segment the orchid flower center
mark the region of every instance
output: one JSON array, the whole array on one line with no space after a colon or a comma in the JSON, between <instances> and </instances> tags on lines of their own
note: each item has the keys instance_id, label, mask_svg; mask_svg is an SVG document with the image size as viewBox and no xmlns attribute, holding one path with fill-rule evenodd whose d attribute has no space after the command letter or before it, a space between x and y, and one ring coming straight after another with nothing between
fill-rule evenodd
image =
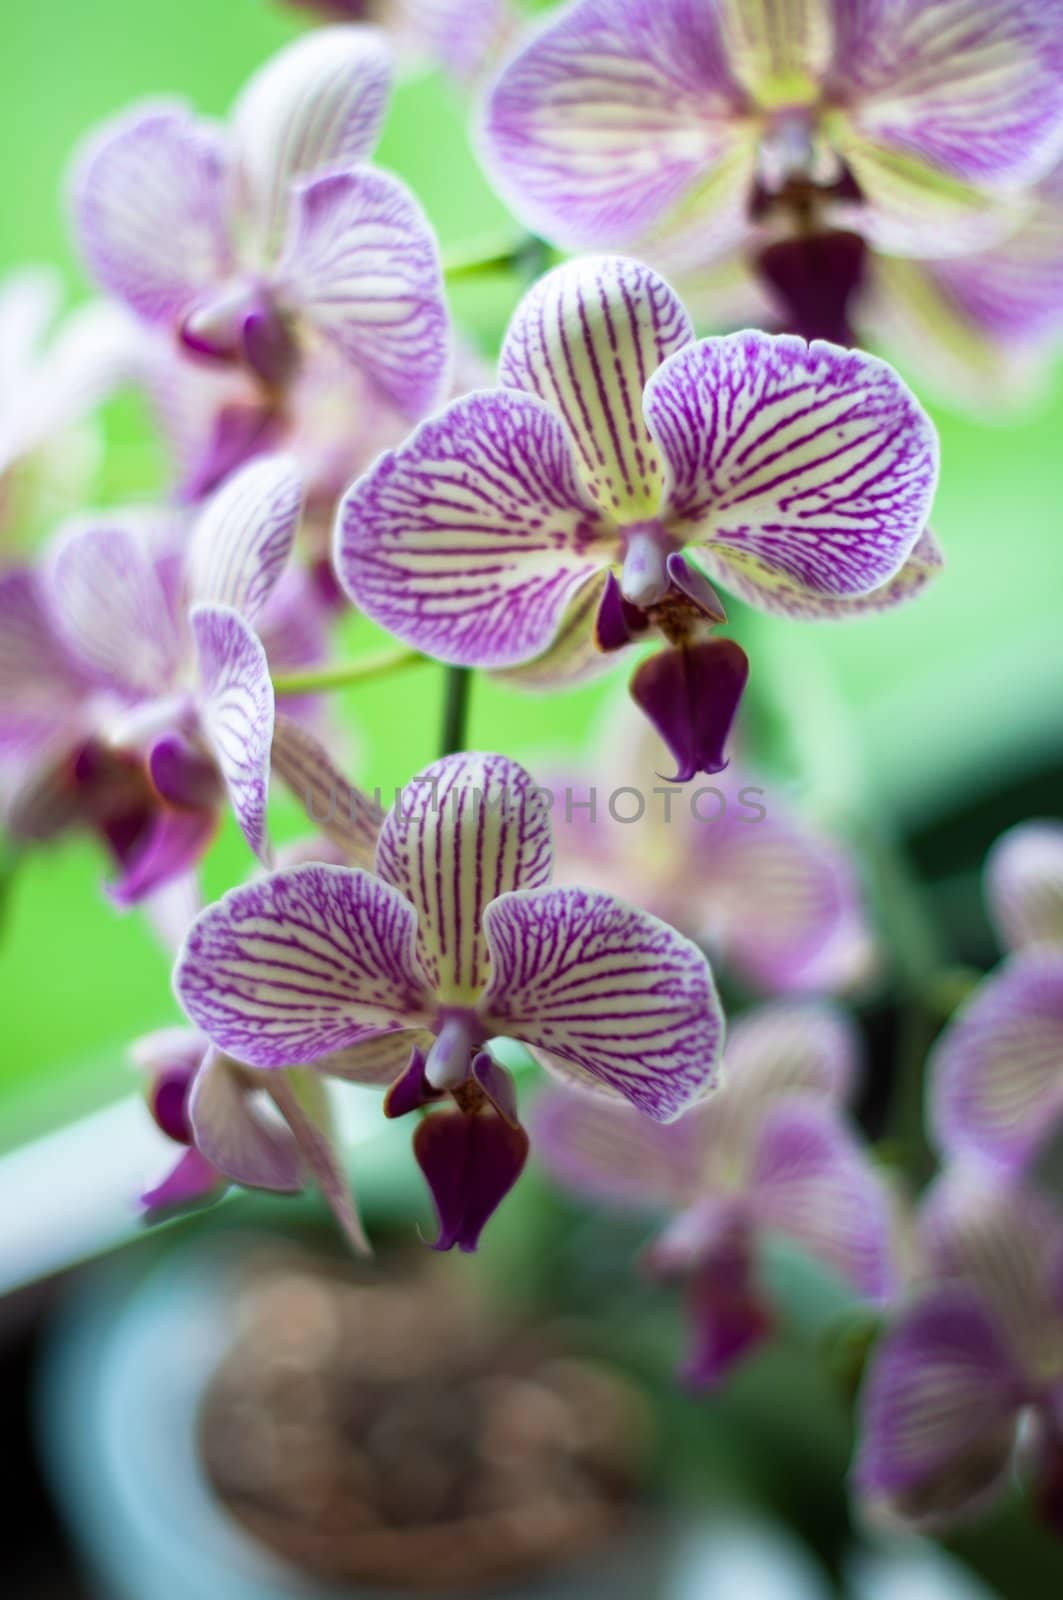
<instances>
[{"instance_id":1,"label":"orchid flower center","mask_svg":"<svg viewBox=\"0 0 1063 1600\"><path fill-rule=\"evenodd\" d=\"M622 529L623 563L620 584L624 599L642 609L661 603L672 584L667 569L668 556L681 547L659 519L627 525Z\"/></svg>"},{"instance_id":2,"label":"orchid flower center","mask_svg":"<svg viewBox=\"0 0 1063 1600\"><path fill-rule=\"evenodd\" d=\"M467 1007L440 1007L436 1020L436 1037L427 1057L425 1075L430 1085L439 1091L452 1091L466 1081L475 1056L486 1040L487 1033L476 1011Z\"/></svg>"}]
</instances>

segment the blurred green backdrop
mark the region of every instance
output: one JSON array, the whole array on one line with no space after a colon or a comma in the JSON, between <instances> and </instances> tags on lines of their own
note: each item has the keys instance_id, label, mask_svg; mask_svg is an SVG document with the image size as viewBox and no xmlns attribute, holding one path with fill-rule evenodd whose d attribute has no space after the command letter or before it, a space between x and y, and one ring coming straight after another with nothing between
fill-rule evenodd
<instances>
[{"instance_id":1,"label":"blurred green backdrop","mask_svg":"<svg viewBox=\"0 0 1063 1600\"><path fill-rule=\"evenodd\" d=\"M1063 601L1063 388L1057 386L1034 411L1006 423L982 424L937 412L943 443L943 477L935 522L949 564L930 593L902 613L844 626L758 621L754 673L775 681L796 739L809 756L808 799L826 807L856 790L905 824L930 820L1062 752ZM71 148L86 128L141 96L184 95L207 113L222 114L248 73L301 28L304 18L275 0L60 0L51 4L0 7L0 146L5 202L0 209L0 270L36 260L59 264L76 294L86 291L64 224L64 179ZM167 961L137 916L117 917L100 893L100 861L88 844L72 843L21 864L7 910L0 964L4 1014L0 1063L0 1148L131 1086L124 1045L140 1031L174 1020ZM404 176L422 197L446 248L471 244L507 221L470 154L465 110L448 84L425 78L404 83L395 97L379 160ZM434 755L441 673L426 667L340 698L339 707L357 729L360 778L388 789ZM474 692L473 742L532 759L549 744L586 745L596 708L611 685L535 702L482 682ZM121 398L108 410L109 451L97 497L102 502L151 492L161 466L137 402ZM455 315L489 348L513 305L515 286L503 280L466 286L454 299ZM211 861L209 881L218 890L247 870L246 853L229 832ZM374 647L370 628L355 620L348 640L351 650Z\"/></svg>"}]
</instances>

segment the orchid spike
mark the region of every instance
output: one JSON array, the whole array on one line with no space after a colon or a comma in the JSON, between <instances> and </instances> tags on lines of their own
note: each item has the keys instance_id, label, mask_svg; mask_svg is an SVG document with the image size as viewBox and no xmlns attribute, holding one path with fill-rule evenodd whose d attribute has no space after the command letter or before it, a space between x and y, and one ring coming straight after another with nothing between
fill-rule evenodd
<instances>
[{"instance_id":1,"label":"orchid spike","mask_svg":"<svg viewBox=\"0 0 1063 1600\"><path fill-rule=\"evenodd\" d=\"M337 1050L392 1048L398 1057L388 1109L396 1116L443 1095L476 1126L446 1126L418 1135L417 1150L440 1208L441 1244L472 1248L489 1213L520 1170L519 1124L506 1077L484 1058L494 1037L518 1038L562 1077L589 1078L656 1120L669 1121L714 1083L723 1024L709 966L698 949L661 922L602 893L548 887L553 855L545 800L524 769L500 756L469 754L444 758L413 778L382 823L374 872L318 865L282 871L231 892L196 919L178 959L174 986L187 1013L218 1048L262 1071L315 1061Z\"/></svg>"},{"instance_id":2,"label":"orchid spike","mask_svg":"<svg viewBox=\"0 0 1063 1600\"><path fill-rule=\"evenodd\" d=\"M1003 1491L1012 1461L1024 1455L1045 1509L1059 1529L1058 1481L1063 1461L1063 1275L1063 1215L1045 1198L988 1179L984 1169L970 1166L952 1170L931 1192L920 1224L928 1276L909 1307L903 1310L873 1356L862 1395L860 1441L853 1477L857 1494L873 1515L926 1529L943 1529L975 1513Z\"/></svg>"},{"instance_id":3,"label":"orchid spike","mask_svg":"<svg viewBox=\"0 0 1063 1600\"><path fill-rule=\"evenodd\" d=\"M122 906L137 902L194 866L212 838L220 805L226 795L251 849L267 861L266 808L275 709L267 650L277 664L303 665L323 651L323 623L294 575L284 577L302 502L301 477L289 457L266 457L234 476L202 510L189 537L181 519L115 516L72 526L62 532L42 571L9 573L0 582L2 716L0 742L20 776L7 819L15 836L45 838L79 821L102 833L122 873L112 895Z\"/></svg>"},{"instance_id":4,"label":"orchid spike","mask_svg":"<svg viewBox=\"0 0 1063 1600\"><path fill-rule=\"evenodd\" d=\"M851 230L877 249L899 255L950 256L996 241L1014 225L1007 201L1046 173L1063 147L1063 91L1056 14L1038 0L905 0L854 6L850 0L791 0L769 5L740 0L573 0L507 64L488 97L482 143L483 157L499 190L529 227L568 249L636 248L640 256L703 265L745 238L753 216L772 215L794 239Z\"/></svg>"},{"instance_id":5,"label":"orchid spike","mask_svg":"<svg viewBox=\"0 0 1063 1600\"><path fill-rule=\"evenodd\" d=\"M334 555L338 576L351 598L377 622L421 650L453 664L507 669L542 657L567 627L584 591L603 579L595 622L584 612L579 626L609 650L652 625L677 649L692 644L720 620L720 604L705 573L768 612L829 615L892 602L912 587L903 575L925 532L937 474L937 442L932 426L908 390L883 363L829 346L751 333L696 343L681 303L659 276L633 261L601 257L565 264L544 277L517 309L502 348L499 389L469 396L419 428L407 445L384 457L348 491L337 518ZM712 750L734 707L730 680L693 737L683 732L686 756ZM669 705L655 721L683 730L684 709ZM688 672L660 673L680 698L687 693Z\"/></svg>"},{"instance_id":6,"label":"orchid spike","mask_svg":"<svg viewBox=\"0 0 1063 1600\"><path fill-rule=\"evenodd\" d=\"M390 53L382 36L372 29L335 27L301 37L260 69L245 86L226 129L199 119L181 103L159 102L135 109L94 135L75 166L72 207L83 254L96 281L127 304L142 321L174 335L186 350L210 362L246 368L268 392L284 392L307 350L323 339L408 416L423 415L440 397L449 365L449 328L436 243L419 205L400 181L365 164L377 140L391 84Z\"/></svg>"},{"instance_id":7,"label":"orchid spike","mask_svg":"<svg viewBox=\"0 0 1063 1600\"><path fill-rule=\"evenodd\" d=\"M650 1248L646 1264L656 1276L684 1281L690 1289L691 1347L684 1374L695 1386L714 1386L767 1335L774 1321L760 1269L760 1246L767 1235L780 1233L874 1302L886 1297L892 1281L889 1204L865 1152L839 1115L858 1063L855 1034L843 1015L821 1004L780 1003L749 1013L733 1025L726 1050L724 1086L666 1129L646 1124L622 1106L570 1090L550 1091L537 1102L533 1126L537 1152L563 1185L615 1205L666 1212L671 1218Z\"/></svg>"}]
</instances>

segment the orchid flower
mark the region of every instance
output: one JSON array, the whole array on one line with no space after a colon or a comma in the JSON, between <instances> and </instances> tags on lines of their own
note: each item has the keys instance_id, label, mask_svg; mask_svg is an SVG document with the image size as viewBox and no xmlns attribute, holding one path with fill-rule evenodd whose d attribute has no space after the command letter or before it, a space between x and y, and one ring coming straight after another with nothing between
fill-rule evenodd
<instances>
[{"instance_id":1,"label":"orchid flower","mask_svg":"<svg viewBox=\"0 0 1063 1600\"><path fill-rule=\"evenodd\" d=\"M1015 224L1010 199L1044 175L1063 147L1063 85L1056 10L1038 0L745 0L576 0L550 19L503 71L487 102L483 156L498 189L528 226L566 248L629 248L654 258L702 265L743 238L751 215L778 214L795 238L862 241L890 254L941 257L991 244Z\"/></svg>"},{"instance_id":2,"label":"orchid flower","mask_svg":"<svg viewBox=\"0 0 1063 1600\"><path fill-rule=\"evenodd\" d=\"M671 1213L671 1219L649 1250L648 1265L655 1274L687 1280L693 1336L684 1376L697 1386L715 1385L768 1334L773 1323L758 1265L761 1242L770 1233L786 1237L874 1301L887 1295L891 1283L889 1207L885 1190L874 1174L867 1155L842 1120L839 1108L851 1087L858 1056L854 1031L842 1015L821 1004L776 1003L749 1013L732 1025L726 1049L723 1086L668 1128L657 1127L599 1096L559 1089L539 1098L533 1123L537 1151L561 1184L616 1205Z\"/></svg>"},{"instance_id":3,"label":"orchid flower","mask_svg":"<svg viewBox=\"0 0 1063 1600\"><path fill-rule=\"evenodd\" d=\"M938 1042L931 1060L930 1115L939 1145L952 1157L975 1152L1007 1170L1023 1168L1036 1156L1063 1121L1063 825L1048 821L1022 824L1001 836L986 862L986 891L992 916L1009 956L961 1006Z\"/></svg>"},{"instance_id":4,"label":"orchid flower","mask_svg":"<svg viewBox=\"0 0 1063 1600\"><path fill-rule=\"evenodd\" d=\"M859 1498L874 1513L922 1527L943 1527L971 1514L1002 1491L1017 1450L1035 1476L1043 1509L1058 1528L1063 1522L1063 1216L1045 1198L987 1180L985 1170L958 1168L941 1180L929 1198L920 1227L930 1278L876 1349L865 1383L854 1481Z\"/></svg>"},{"instance_id":5,"label":"orchid flower","mask_svg":"<svg viewBox=\"0 0 1063 1600\"><path fill-rule=\"evenodd\" d=\"M364 165L376 141L390 88L390 56L384 39L372 29L323 28L297 41L256 72L237 101L227 131L201 119L179 102L157 102L135 109L93 136L77 164L72 201L83 254L96 281L127 304L143 322L170 332L190 353L250 370L270 392L284 389L306 352L322 341L333 346L403 412L416 417L433 406L445 383L449 359L449 325L435 240L417 202L397 179Z\"/></svg>"},{"instance_id":6,"label":"orchid flower","mask_svg":"<svg viewBox=\"0 0 1063 1600\"><path fill-rule=\"evenodd\" d=\"M295 1067L267 1073L254 1071L220 1052L192 1028L165 1028L138 1040L131 1051L135 1065L145 1074L149 1109L159 1129L183 1151L168 1171L140 1197L144 1212L150 1219L214 1199L231 1185L283 1193L300 1193L310 1179L316 1182L348 1241L362 1254L369 1248L347 1179L338 1147L325 1078L344 1078L348 1059L342 1051L309 1067ZM354 1065L365 1075L369 1054L362 1048Z\"/></svg>"},{"instance_id":7,"label":"orchid flower","mask_svg":"<svg viewBox=\"0 0 1063 1600\"><path fill-rule=\"evenodd\" d=\"M60 296L58 277L43 267L14 272L0 282L0 541L36 528L75 501L91 473L96 455L92 435L76 428L133 367L133 346L129 320L114 307L95 302L75 309L54 327Z\"/></svg>"},{"instance_id":8,"label":"orchid flower","mask_svg":"<svg viewBox=\"0 0 1063 1600\"><path fill-rule=\"evenodd\" d=\"M14 572L0 582L0 679L5 693L0 748L24 762L28 773L9 820L15 836L46 837L70 821L87 820L103 831L123 872L112 896L121 905L131 904L183 872L200 857L213 833L220 801L226 793L249 845L267 861L266 808L275 704L266 648L259 631L280 608L278 643L305 661L315 633L304 593L294 616L279 585L295 533L302 499L301 479L291 459L273 456L253 463L234 476L206 506L178 552L169 526L119 516L74 526L62 533L43 573Z\"/></svg>"},{"instance_id":9,"label":"orchid flower","mask_svg":"<svg viewBox=\"0 0 1063 1600\"><path fill-rule=\"evenodd\" d=\"M673 647L641 664L632 692L676 756L679 782L724 766L723 746L746 678L747 659L734 642L703 637L725 615L705 572L763 610L800 615L830 615L893 602L909 591L909 561L921 570L939 560L925 532L937 474L937 437L914 397L885 365L869 357L754 333L696 343L684 309L662 278L635 262L607 257L568 263L547 274L519 305L502 345L498 389L466 397L419 427L406 445L380 459L348 492L337 518L334 559L340 581L358 606L401 639L448 663L499 669L535 660L567 633L571 650L615 649L656 627Z\"/></svg>"},{"instance_id":10,"label":"orchid flower","mask_svg":"<svg viewBox=\"0 0 1063 1600\"><path fill-rule=\"evenodd\" d=\"M695 790L689 798L660 784L660 764L643 745L622 743L614 725L614 747L626 751L623 769L603 763L551 782L559 880L611 887L679 929L707 949L715 965L754 991L771 994L840 992L858 984L875 968L875 947L855 863L842 843L801 815L775 789L763 787L739 769L732 769L709 790Z\"/></svg>"},{"instance_id":11,"label":"orchid flower","mask_svg":"<svg viewBox=\"0 0 1063 1600\"><path fill-rule=\"evenodd\" d=\"M549 887L552 854L546 802L524 769L500 756L469 754L443 758L415 777L382 822L373 872L311 863L232 890L194 922L177 962L174 987L187 1013L218 1049L262 1071L315 1062L339 1050L350 1052L347 1078L380 1083L382 1051L392 1053L387 1111L396 1117L447 1097L451 1106L433 1112L418 1126L414 1146L440 1216L439 1248L474 1249L485 1222L520 1174L528 1150L511 1081L487 1048L494 1037L517 1039L563 1077L588 1077L656 1119L670 1120L713 1083L723 1024L709 966L698 949L660 921L600 892ZM356 1065L359 1049L370 1061L363 1076Z\"/></svg>"}]
</instances>

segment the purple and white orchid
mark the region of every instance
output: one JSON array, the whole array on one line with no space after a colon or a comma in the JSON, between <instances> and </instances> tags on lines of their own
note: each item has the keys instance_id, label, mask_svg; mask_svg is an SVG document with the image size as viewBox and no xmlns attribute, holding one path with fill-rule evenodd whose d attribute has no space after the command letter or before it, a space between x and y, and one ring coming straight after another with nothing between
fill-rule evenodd
<instances>
[{"instance_id":1,"label":"purple and white orchid","mask_svg":"<svg viewBox=\"0 0 1063 1600\"><path fill-rule=\"evenodd\" d=\"M839 1110L852 1085L858 1057L855 1033L843 1015L821 1004L778 1003L747 1014L732 1025L725 1054L723 1086L666 1129L646 1123L627 1108L572 1089L551 1091L537 1101L533 1125L537 1151L559 1182L614 1205L673 1214L648 1252L647 1265L656 1276L681 1278L689 1285L692 1340L683 1375L698 1387L715 1385L770 1332L773 1319L760 1273L759 1250L765 1235L783 1235L876 1303L889 1295L892 1283L890 1208L887 1193Z\"/></svg>"},{"instance_id":2,"label":"purple and white orchid","mask_svg":"<svg viewBox=\"0 0 1063 1600\"><path fill-rule=\"evenodd\" d=\"M88 821L105 835L122 872L112 896L122 906L136 902L193 866L209 842L226 792L247 841L261 860L269 860L265 818L275 704L264 636L274 613L280 651L305 661L318 635L309 596L300 585L296 606L281 584L300 513L303 486L293 461L283 456L257 460L230 479L203 509L191 534L171 517L122 516L85 522L62 531L42 572L14 571L0 580L0 674L4 703L0 746L21 780L10 804L9 826L16 837L44 838L71 822Z\"/></svg>"},{"instance_id":3,"label":"purple and white orchid","mask_svg":"<svg viewBox=\"0 0 1063 1600\"><path fill-rule=\"evenodd\" d=\"M988 856L985 889L992 917L1009 956L975 991L959 1010L938 1042L931 1061L930 1117L940 1147L952 1158L974 1153L1007 1170L1016 1171L1033 1160L1063 1123L1063 824L1045 821L1021 824L1003 835Z\"/></svg>"},{"instance_id":4,"label":"purple and white orchid","mask_svg":"<svg viewBox=\"0 0 1063 1600\"><path fill-rule=\"evenodd\" d=\"M360 608L400 638L448 663L499 669L533 661L564 637L570 655L616 649L656 628L672 647L642 663L631 690L676 757L679 781L723 768L726 737L746 679L746 657L732 641L704 637L725 615L708 578L717 579L762 610L804 616L845 614L903 599L940 559L926 529L937 476L937 435L914 397L884 363L830 346L752 333L696 342L682 304L659 276L633 261L605 256L566 264L546 275L518 306L502 346L498 389L460 399L354 484L339 509L334 556L340 581Z\"/></svg>"},{"instance_id":5,"label":"purple and white orchid","mask_svg":"<svg viewBox=\"0 0 1063 1600\"><path fill-rule=\"evenodd\" d=\"M525 770L501 756L470 754L443 758L413 778L382 823L373 872L311 863L235 889L197 918L178 959L174 985L186 1012L217 1048L264 1072L317 1061L339 1050L350 1052L345 1077L372 1083L391 1081L387 1111L396 1117L448 1096L452 1107L430 1115L418 1128L414 1146L439 1210L439 1248L475 1248L481 1229L522 1170L527 1150L511 1082L488 1048L495 1037L518 1039L563 1077L589 1078L657 1120L669 1121L713 1084L724 1027L710 969L701 951L666 925L602 892L548 887L553 855L546 802ZM367 1055L364 1075L356 1065L360 1049Z\"/></svg>"},{"instance_id":6,"label":"purple and white orchid","mask_svg":"<svg viewBox=\"0 0 1063 1600\"><path fill-rule=\"evenodd\" d=\"M981 1168L953 1170L935 1186L925 1207L920 1229L929 1278L876 1350L864 1385L859 1449L854 1470L856 1492L871 1514L926 1528L944 1527L972 1514L1002 1492L1015 1461L1033 1477L1041 1509L1057 1528L1063 1526L1063 1215L1043 1197L995 1181Z\"/></svg>"},{"instance_id":7,"label":"purple and white orchid","mask_svg":"<svg viewBox=\"0 0 1063 1600\"><path fill-rule=\"evenodd\" d=\"M549 21L501 73L488 102L482 148L489 173L519 216L538 232L567 248L633 248L678 276L722 256L767 220L782 237L759 253L758 274L788 302L790 330L834 339L862 277L867 246L898 256L945 257L991 245L1017 226L1014 196L1044 176L1063 147L1063 77L1057 12L1039 0L813 0L576 0Z\"/></svg>"},{"instance_id":8,"label":"purple and white orchid","mask_svg":"<svg viewBox=\"0 0 1063 1600\"><path fill-rule=\"evenodd\" d=\"M201 119L182 103L160 102L137 108L93 136L77 164L73 186L74 217L83 253L94 278L145 322L172 333L189 353L250 371L270 393L284 390L306 352L322 341L336 349L407 415L422 416L444 391L450 359L450 337L437 246L420 206L398 179L365 165L379 134L390 88L391 62L385 39L373 29L337 27L311 33L284 50L255 74L239 96L227 130Z\"/></svg>"}]
</instances>

